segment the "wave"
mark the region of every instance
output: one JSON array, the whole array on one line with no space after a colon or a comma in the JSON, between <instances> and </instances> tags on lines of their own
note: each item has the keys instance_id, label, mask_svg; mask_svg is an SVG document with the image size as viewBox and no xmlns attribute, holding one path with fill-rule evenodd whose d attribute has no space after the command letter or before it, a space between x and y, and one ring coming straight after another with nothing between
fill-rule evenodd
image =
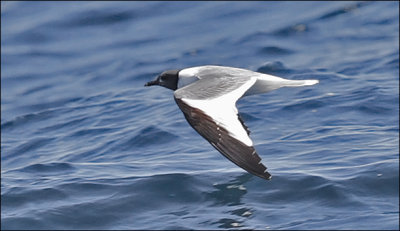
<instances>
[{"instance_id":1,"label":"wave","mask_svg":"<svg viewBox=\"0 0 400 231\"><path fill-rule=\"evenodd\" d=\"M26 228L26 222L31 221L36 228L51 228L66 227L72 229L118 227L119 222L132 223L146 229L151 229L162 223L171 227L176 226L176 220L186 220L194 227L201 227L206 224L222 228L249 227L258 227L259 223L247 219L259 216L266 217L277 209L286 211L297 205L304 209L307 203L316 208L329 208L334 211L346 207L350 209L355 207L369 209L364 200L368 200L371 196L396 197L398 193L398 174L390 170L385 170L378 176L367 170L356 176L334 180L320 176L305 174L282 173L277 175L270 181L266 181L245 173L232 177L225 174L227 180L210 173L184 174L177 173L171 174L162 174L144 177L131 177L116 179L107 179L92 181L77 179L69 183L62 183L51 188L42 188L34 190L21 188L13 188L2 194L3 208L18 214L18 218L14 218L7 213L3 215L2 228ZM29 203L44 203L42 209L26 207ZM220 218L220 213L226 213L225 218ZM285 224L291 226L295 219ZM94 223L93 219L102 220ZM18 221L25 225L18 226ZM71 224L71 220L79 221ZM24 210L25 215L20 214ZM26 214L27 209L30 213Z\"/></svg>"}]
</instances>

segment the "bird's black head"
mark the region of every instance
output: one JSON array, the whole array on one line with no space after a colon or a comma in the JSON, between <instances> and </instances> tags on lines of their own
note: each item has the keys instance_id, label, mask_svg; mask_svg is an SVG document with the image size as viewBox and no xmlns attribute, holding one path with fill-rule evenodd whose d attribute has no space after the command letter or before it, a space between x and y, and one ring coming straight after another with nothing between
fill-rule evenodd
<instances>
[{"instance_id":1,"label":"bird's black head","mask_svg":"<svg viewBox=\"0 0 400 231\"><path fill-rule=\"evenodd\" d=\"M172 90L176 90L177 89L178 79L178 74L180 70L167 70L169 71L165 71L159 75L156 79L145 84L145 86L159 85L167 88Z\"/></svg>"}]
</instances>

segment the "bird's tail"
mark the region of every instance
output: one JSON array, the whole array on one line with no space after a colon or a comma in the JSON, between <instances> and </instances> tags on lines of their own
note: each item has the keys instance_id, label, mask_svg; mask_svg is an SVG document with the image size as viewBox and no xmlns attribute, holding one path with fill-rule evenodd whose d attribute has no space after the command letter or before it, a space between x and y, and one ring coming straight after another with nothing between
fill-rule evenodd
<instances>
[{"instance_id":1,"label":"bird's tail","mask_svg":"<svg viewBox=\"0 0 400 231\"><path fill-rule=\"evenodd\" d=\"M319 80L287 80L286 82L285 80L284 86L287 87L296 87L305 86L309 86L319 83Z\"/></svg>"}]
</instances>

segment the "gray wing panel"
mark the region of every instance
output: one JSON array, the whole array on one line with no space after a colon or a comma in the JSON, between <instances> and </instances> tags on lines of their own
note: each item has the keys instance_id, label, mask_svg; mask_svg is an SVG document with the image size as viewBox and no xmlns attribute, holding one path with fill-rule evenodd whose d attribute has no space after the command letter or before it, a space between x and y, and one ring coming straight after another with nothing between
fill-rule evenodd
<instances>
[{"instance_id":1,"label":"gray wing panel","mask_svg":"<svg viewBox=\"0 0 400 231\"><path fill-rule=\"evenodd\" d=\"M234 78L229 76L227 77L211 78L207 78L201 79L193 83L181 88L176 90L174 94L175 98L183 98L200 100L205 99L212 99L217 98L225 94L228 94L234 90L240 87L244 84L251 80L250 78Z\"/></svg>"}]
</instances>

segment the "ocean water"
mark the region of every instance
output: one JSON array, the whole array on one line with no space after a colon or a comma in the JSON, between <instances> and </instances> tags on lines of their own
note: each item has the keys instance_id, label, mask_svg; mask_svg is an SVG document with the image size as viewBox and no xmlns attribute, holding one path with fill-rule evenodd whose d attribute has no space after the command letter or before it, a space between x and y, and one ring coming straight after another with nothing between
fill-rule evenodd
<instances>
[{"instance_id":1,"label":"ocean water","mask_svg":"<svg viewBox=\"0 0 400 231\"><path fill-rule=\"evenodd\" d=\"M1 2L1 7L1 229L319 229L399 229L399 2L73 2ZM267 181L247 173L221 155L189 126L173 99L173 91L159 87L144 88L144 83L155 78L161 71L210 64L239 67L292 79L319 79L319 85L300 88L284 88L265 94L243 98L236 105L250 130L255 147L273 178Z\"/></svg>"}]
</instances>

